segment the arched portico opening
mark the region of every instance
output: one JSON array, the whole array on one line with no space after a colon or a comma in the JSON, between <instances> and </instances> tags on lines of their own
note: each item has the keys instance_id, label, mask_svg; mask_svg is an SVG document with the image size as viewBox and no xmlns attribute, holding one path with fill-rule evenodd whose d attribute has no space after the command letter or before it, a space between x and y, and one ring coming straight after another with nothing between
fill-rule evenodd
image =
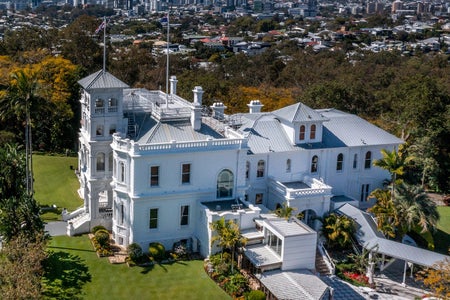
<instances>
[{"instance_id":1,"label":"arched portico opening","mask_svg":"<svg viewBox=\"0 0 450 300\"><path fill-rule=\"evenodd\" d=\"M305 223L312 228L314 228L314 223L316 219L317 215L315 211L311 209L306 209L308 210L303 210L300 215L300 220L301 220Z\"/></svg>"}]
</instances>

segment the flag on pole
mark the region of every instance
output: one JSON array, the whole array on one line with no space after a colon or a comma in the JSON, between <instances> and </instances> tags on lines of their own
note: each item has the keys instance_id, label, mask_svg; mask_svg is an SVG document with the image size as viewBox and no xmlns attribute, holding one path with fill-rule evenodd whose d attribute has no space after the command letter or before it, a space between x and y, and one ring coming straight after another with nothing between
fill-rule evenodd
<instances>
[{"instance_id":1,"label":"flag on pole","mask_svg":"<svg viewBox=\"0 0 450 300\"><path fill-rule=\"evenodd\" d=\"M95 34L97 34L106 27L106 18L98 27L95 31Z\"/></svg>"},{"instance_id":2,"label":"flag on pole","mask_svg":"<svg viewBox=\"0 0 450 300\"><path fill-rule=\"evenodd\" d=\"M160 21L161 25L166 26L168 22L168 17L166 16L160 19Z\"/></svg>"}]
</instances>

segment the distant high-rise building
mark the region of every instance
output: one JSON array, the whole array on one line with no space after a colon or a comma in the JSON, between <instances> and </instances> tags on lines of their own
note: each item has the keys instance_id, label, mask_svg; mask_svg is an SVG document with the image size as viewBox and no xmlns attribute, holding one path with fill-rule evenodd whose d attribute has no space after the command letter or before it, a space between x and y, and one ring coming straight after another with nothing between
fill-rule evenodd
<instances>
[{"instance_id":1,"label":"distant high-rise building","mask_svg":"<svg viewBox=\"0 0 450 300\"><path fill-rule=\"evenodd\" d=\"M392 3L391 12L396 14L397 10L402 10L403 8L403 2L399 0L397 0Z\"/></svg>"}]
</instances>

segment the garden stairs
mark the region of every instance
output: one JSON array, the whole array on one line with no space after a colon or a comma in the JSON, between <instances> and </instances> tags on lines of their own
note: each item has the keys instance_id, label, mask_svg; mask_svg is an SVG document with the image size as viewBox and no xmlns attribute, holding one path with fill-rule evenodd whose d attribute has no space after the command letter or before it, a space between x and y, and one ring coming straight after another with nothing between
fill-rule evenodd
<instances>
[{"instance_id":1,"label":"garden stairs","mask_svg":"<svg viewBox=\"0 0 450 300\"><path fill-rule=\"evenodd\" d=\"M316 273L318 273L322 276L332 275L330 270L327 264L324 259L324 258L319 250L317 250L316 253L315 263L315 267Z\"/></svg>"}]
</instances>

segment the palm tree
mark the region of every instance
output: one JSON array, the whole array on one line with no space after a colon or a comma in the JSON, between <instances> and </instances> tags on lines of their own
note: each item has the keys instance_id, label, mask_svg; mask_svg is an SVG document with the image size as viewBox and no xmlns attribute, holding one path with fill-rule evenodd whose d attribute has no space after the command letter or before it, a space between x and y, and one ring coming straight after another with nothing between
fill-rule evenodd
<instances>
[{"instance_id":1,"label":"palm tree","mask_svg":"<svg viewBox=\"0 0 450 300\"><path fill-rule=\"evenodd\" d=\"M281 218L288 219L292 216L293 212L297 210L297 208L291 207L287 205L287 202L284 202L282 206L278 207L274 212L277 216Z\"/></svg>"},{"instance_id":2,"label":"palm tree","mask_svg":"<svg viewBox=\"0 0 450 300\"><path fill-rule=\"evenodd\" d=\"M396 223L398 226L400 238L405 234L405 233L413 228L417 223L421 228L423 233L435 228L439 219L439 214L435 203L431 200L422 187L403 183L396 187L394 198L394 206L397 212L396 213L397 218Z\"/></svg>"},{"instance_id":3,"label":"palm tree","mask_svg":"<svg viewBox=\"0 0 450 300\"><path fill-rule=\"evenodd\" d=\"M404 168L405 164L409 162L412 158L405 156L401 151L393 150L391 151L384 149L381 150L382 157L381 159L373 161L373 165L382 168L386 170L391 174L392 198L394 193L395 187L396 182L397 184L397 176L401 176L404 172Z\"/></svg>"},{"instance_id":4,"label":"palm tree","mask_svg":"<svg viewBox=\"0 0 450 300\"><path fill-rule=\"evenodd\" d=\"M234 273L234 254L236 245L243 245L246 243L246 239L241 236L239 226L232 220L224 221L226 219L222 218L210 224L212 230L216 231L218 235L214 235L211 239L211 245L218 241L218 245L223 249L229 249L231 252L231 259L232 257L231 266L231 272Z\"/></svg>"},{"instance_id":5,"label":"palm tree","mask_svg":"<svg viewBox=\"0 0 450 300\"><path fill-rule=\"evenodd\" d=\"M378 229L386 236L395 237L395 227L393 223L397 218L396 213L390 190L376 189L369 195L377 199L375 205L368 209L369 212L374 214L377 224Z\"/></svg>"},{"instance_id":6,"label":"palm tree","mask_svg":"<svg viewBox=\"0 0 450 300\"><path fill-rule=\"evenodd\" d=\"M332 213L324 217L323 222L322 229L322 233L326 239L331 248L336 247L344 249L351 245L353 236L356 231L356 227L354 221L348 217L344 215L339 215Z\"/></svg>"},{"instance_id":7,"label":"palm tree","mask_svg":"<svg viewBox=\"0 0 450 300\"><path fill-rule=\"evenodd\" d=\"M32 136L31 109L32 105L38 100L38 81L35 73L31 72L26 73L23 69L15 72L11 76L12 80L8 89L7 97L2 101L5 106L9 106L9 111L12 111L18 118L25 117L25 137L26 159L26 186L28 195L33 195L33 179L32 156Z\"/></svg>"}]
</instances>

